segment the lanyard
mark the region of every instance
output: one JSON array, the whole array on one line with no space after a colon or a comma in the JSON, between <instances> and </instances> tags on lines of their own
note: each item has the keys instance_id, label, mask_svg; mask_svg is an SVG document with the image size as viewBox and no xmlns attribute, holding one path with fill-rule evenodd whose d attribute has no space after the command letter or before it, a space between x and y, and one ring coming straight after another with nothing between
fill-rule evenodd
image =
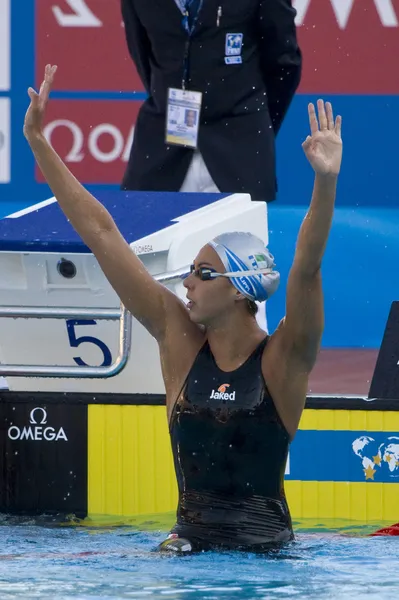
<instances>
[{"instance_id":1,"label":"lanyard","mask_svg":"<svg viewBox=\"0 0 399 600\"><path fill-rule=\"evenodd\" d=\"M203 5L203 0L199 0L197 10L195 16L192 18L191 27L189 21L189 8L198 0L175 0L175 2L181 12L183 16L182 24L184 29L188 35L185 46L183 63L183 67L182 88L184 91L186 82L188 77L189 63L190 39L195 29L198 19L200 13Z\"/></svg>"},{"instance_id":2,"label":"lanyard","mask_svg":"<svg viewBox=\"0 0 399 600\"><path fill-rule=\"evenodd\" d=\"M198 18L200 12L202 8L203 0L199 0L198 8L194 17L190 28L189 21L189 10L191 7L198 0L174 0L177 6L181 12L183 16L183 22L182 20L183 27L190 37L191 36L195 28Z\"/></svg>"}]
</instances>

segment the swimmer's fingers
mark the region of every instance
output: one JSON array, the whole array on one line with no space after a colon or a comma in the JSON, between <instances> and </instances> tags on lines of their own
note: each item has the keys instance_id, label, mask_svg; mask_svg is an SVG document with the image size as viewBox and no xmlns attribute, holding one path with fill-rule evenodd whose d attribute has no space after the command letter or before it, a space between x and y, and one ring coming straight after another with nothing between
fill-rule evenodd
<instances>
[{"instance_id":1,"label":"swimmer's fingers","mask_svg":"<svg viewBox=\"0 0 399 600\"><path fill-rule=\"evenodd\" d=\"M334 130L334 119L332 105L330 102L326 102L325 105L326 116L327 122L327 126L328 130Z\"/></svg>"},{"instance_id":2,"label":"swimmer's fingers","mask_svg":"<svg viewBox=\"0 0 399 600\"><path fill-rule=\"evenodd\" d=\"M44 79L41 85L39 93L40 103L44 107L48 100L54 79L55 74L58 66L48 64L45 68L45 72Z\"/></svg>"},{"instance_id":3,"label":"swimmer's fingers","mask_svg":"<svg viewBox=\"0 0 399 600\"><path fill-rule=\"evenodd\" d=\"M31 86L28 90L28 94L31 102L26 114L24 124L24 133L26 137L37 135L42 133L43 121L46 107L49 97L55 74L57 67L50 65L46 65L44 79L40 87L39 94Z\"/></svg>"},{"instance_id":4,"label":"swimmer's fingers","mask_svg":"<svg viewBox=\"0 0 399 600\"><path fill-rule=\"evenodd\" d=\"M30 87L28 90L28 94L31 100L32 106L35 109L40 109L44 110L48 100L53 82L55 73L57 69L57 66L46 65L44 79L40 87L39 94L34 89Z\"/></svg>"},{"instance_id":5,"label":"swimmer's fingers","mask_svg":"<svg viewBox=\"0 0 399 600\"><path fill-rule=\"evenodd\" d=\"M28 90L28 94L30 98L31 102L31 105L33 109L38 109L39 107L40 102L39 95L33 88L29 87Z\"/></svg>"},{"instance_id":6,"label":"swimmer's fingers","mask_svg":"<svg viewBox=\"0 0 399 600\"><path fill-rule=\"evenodd\" d=\"M323 100L318 100L317 104L318 108L318 119L316 113L314 103L309 103L308 108L309 120L311 135L313 135L319 131L319 122L321 131L326 130L334 131L341 138L341 132L342 118L339 114L334 122L333 108L330 102L328 102L324 105Z\"/></svg>"},{"instance_id":7,"label":"swimmer's fingers","mask_svg":"<svg viewBox=\"0 0 399 600\"><path fill-rule=\"evenodd\" d=\"M309 103L308 108L309 121L311 133L312 135L316 133L319 129L317 118L314 105L313 103Z\"/></svg>"},{"instance_id":8,"label":"swimmer's fingers","mask_svg":"<svg viewBox=\"0 0 399 600\"><path fill-rule=\"evenodd\" d=\"M341 138L341 134L342 118L340 115L338 115L335 121L335 125L334 129L336 134Z\"/></svg>"},{"instance_id":9,"label":"swimmer's fingers","mask_svg":"<svg viewBox=\"0 0 399 600\"><path fill-rule=\"evenodd\" d=\"M334 122L334 118L332 106L330 102L326 102L325 106L326 112L328 130L333 131L340 137L341 137L341 127L342 119L340 115L338 115Z\"/></svg>"},{"instance_id":10,"label":"swimmer's fingers","mask_svg":"<svg viewBox=\"0 0 399 600\"><path fill-rule=\"evenodd\" d=\"M307 137L303 143L302 142L302 147L305 152L307 152L308 148L309 150L312 144L312 138L311 136L307 136Z\"/></svg>"},{"instance_id":11,"label":"swimmer's fingers","mask_svg":"<svg viewBox=\"0 0 399 600\"><path fill-rule=\"evenodd\" d=\"M328 122L326 113L325 108L324 101L320 99L317 101L318 115L320 127L320 130L323 131L327 130L328 126Z\"/></svg>"}]
</instances>

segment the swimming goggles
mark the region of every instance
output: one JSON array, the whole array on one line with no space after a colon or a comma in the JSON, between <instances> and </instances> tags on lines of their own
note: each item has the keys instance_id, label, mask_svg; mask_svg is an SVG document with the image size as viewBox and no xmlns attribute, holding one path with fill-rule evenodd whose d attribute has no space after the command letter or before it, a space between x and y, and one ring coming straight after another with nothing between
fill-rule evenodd
<instances>
[{"instance_id":1,"label":"swimming goggles","mask_svg":"<svg viewBox=\"0 0 399 600\"><path fill-rule=\"evenodd\" d=\"M203 281L208 281L217 277L238 278L255 275L269 274L273 272L272 268L245 270L233 272L219 273L214 269L210 267L199 267L196 269L193 263L190 267L190 273L194 275Z\"/></svg>"}]
</instances>

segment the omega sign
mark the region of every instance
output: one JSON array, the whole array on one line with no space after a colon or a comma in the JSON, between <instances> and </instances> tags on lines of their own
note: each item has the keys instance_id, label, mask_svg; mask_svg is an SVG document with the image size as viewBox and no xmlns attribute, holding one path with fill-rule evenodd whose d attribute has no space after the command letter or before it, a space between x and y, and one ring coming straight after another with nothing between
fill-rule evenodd
<instances>
[{"instance_id":1,"label":"omega sign","mask_svg":"<svg viewBox=\"0 0 399 600\"><path fill-rule=\"evenodd\" d=\"M48 441L69 441L62 426L58 431L52 427L47 425L47 412L44 408L36 407L30 413L29 426L25 426L21 428L15 425L10 426L8 430L8 438L14 441L19 440Z\"/></svg>"}]
</instances>

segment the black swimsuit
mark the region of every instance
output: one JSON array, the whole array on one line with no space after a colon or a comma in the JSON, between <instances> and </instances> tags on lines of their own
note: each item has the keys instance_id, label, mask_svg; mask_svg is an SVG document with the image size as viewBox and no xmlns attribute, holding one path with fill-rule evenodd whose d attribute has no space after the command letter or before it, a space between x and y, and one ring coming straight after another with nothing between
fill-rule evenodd
<instances>
[{"instance_id":1,"label":"black swimsuit","mask_svg":"<svg viewBox=\"0 0 399 600\"><path fill-rule=\"evenodd\" d=\"M265 338L242 366L231 372L224 372L217 366L207 342L199 352L172 413L170 431L179 495L176 524L169 539L164 542L165 547L175 538L187 540L186 548L197 550L220 548L262 551L293 538L291 519L284 492L284 474L289 445L289 436L278 415L263 378L261 366L262 357L268 338Z\"/></svg>"}]
</instances>

